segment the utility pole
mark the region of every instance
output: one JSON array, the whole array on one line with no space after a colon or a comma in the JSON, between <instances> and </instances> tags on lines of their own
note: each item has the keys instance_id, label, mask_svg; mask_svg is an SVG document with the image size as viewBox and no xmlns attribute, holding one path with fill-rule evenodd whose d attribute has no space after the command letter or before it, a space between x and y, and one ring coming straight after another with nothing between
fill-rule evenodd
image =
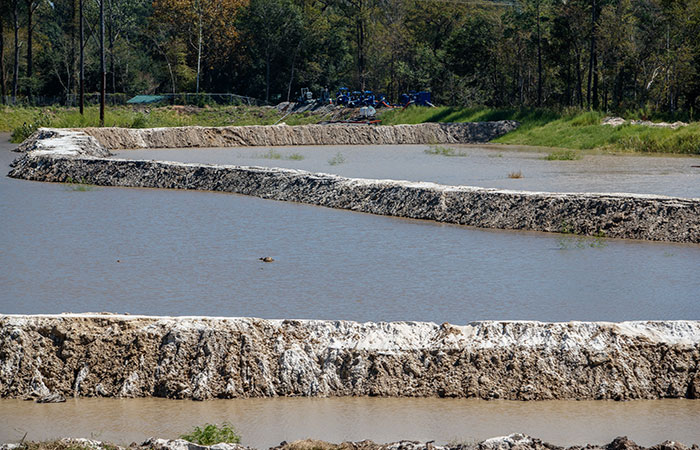
<instances>
[{"instance_id":1,"label":"utility pole","mask_svg":"<svg viewBox=\"0 0 700 450\"><path fill-rule=\"evenodd\" d=\"M104 13L104 0L100 0L100 48L101 70L100 102L100 121L99 126L104 127L105 107L106 78L105 43L105 36Z\"/></svg>"},{"instance_id":2,"label":"utility pole","mask_svg":"<svg viewBox=\"0 0 700 450\"><path fill-rule=\"evenodd\" d=\"M199 0L196 2L196 6L198 14L198 44L197 65L196 88L196 94L199 94L200 80L201 55L202 53L202 7Z\"/></svg>"},{"instance_id":3,"label":"utility pole","mask_svg":"<svg viewBox=\"0 0 700 450\"><path fill-rule=\"evenodd\" d=\"M79 46L80 50L79 63L79 104L80 114L83 115L84 113L84 30L83 7L83 0L79 0L79 37L80 41Z\"/></svg>"},{"instance_id":4,"label":"utility pole","mask_svg":"<svg viewBox=\"0 0 700 450\"><path fill-rule=\"evenodd\" d=\"M541 43L540 14L540 0L537 0L536 6L537 24L537 47L538 69L537 101L537 107L541 106L542 96L542 66Z\"/></svg>"},{"instance_id":5,"label":"utility pole","mask_svg":"<svg viewBox=\"0 0 700 450\"><path fill-rule=\"evenodd\" d=\"M32 103L32 98L33 94L32 90L33 76L33 46L32 42L33 30L33 15L35 8L33 0L26 0L27 10L27 70L26 74L28 82L27 89L27 96L30 106Z\"/></svg>"}]
</instances>

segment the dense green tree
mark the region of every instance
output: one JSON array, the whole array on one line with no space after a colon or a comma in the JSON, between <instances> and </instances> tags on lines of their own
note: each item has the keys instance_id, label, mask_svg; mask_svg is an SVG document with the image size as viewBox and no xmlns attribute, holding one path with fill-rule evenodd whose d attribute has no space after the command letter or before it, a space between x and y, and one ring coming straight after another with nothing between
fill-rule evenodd
<instances>
[{"instance_id":1,"label":"dense green tree","mask_svg":"<svg viewBox=\"0 0 700 450\"><path fill-rule=\"evenodd\" d=\"M392 101L408 90L430 90L436 103L505 106L585 107L619 111L633 109L645 114L652 111L689 115L700 107L700 0L531 0L455 2L432 0L105 0L106 20L108 91L129 93L195 91L240 93L273 102L296 98L303 86L316 92L345 85L353 90L370 89L386 94ZM78 0L5 0L0 9L0 83L6 95L23 100L35 93L35 100L73 102L78 89L78 50L84 46L87 91L97 91L100 79L97 2L84 1L85 40L82 44L77 35Z\"/></svg>"}]
</instances>

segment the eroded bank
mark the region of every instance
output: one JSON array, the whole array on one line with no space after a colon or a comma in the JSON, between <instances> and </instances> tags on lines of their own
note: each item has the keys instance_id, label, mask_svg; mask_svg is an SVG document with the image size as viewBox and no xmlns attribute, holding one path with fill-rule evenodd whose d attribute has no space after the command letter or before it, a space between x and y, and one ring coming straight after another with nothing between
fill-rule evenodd
<instances>
[{"instance_id":1,"label":"eroded bank","mask_svg":"<svg viewBox=\"0 0 700 450\"><path fill-rule=\"evenodd\" d=\"M26 316L12 315L0 316L0 397L40 397L56 393L66 396L157 397L202 399L243 397L318 396L467 397L525 400L552 399L619 399L700 398L700 321L629 322L615 323L591 322L550 323L536 322L477 322L464 326L421 322L361 323L344 321L268 320L245 318L178 318L118 315L66 315Z\"/></svg>"}]
</instances>

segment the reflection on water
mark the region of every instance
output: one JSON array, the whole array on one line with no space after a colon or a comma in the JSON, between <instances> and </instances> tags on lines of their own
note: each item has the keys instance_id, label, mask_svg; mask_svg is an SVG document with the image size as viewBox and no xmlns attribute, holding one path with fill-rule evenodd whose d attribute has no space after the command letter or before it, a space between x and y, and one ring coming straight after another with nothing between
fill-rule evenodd
<instances>
[{"instance_id":1,"label":"reflection on water","mask_svg":"<svg viewBox=\"0 0 700 450\"><path fill-rule=\"evenodd\" d=\"M151 436L174 438L198 425L230 421L242 435L244 444L260 448L266 448L288 441L312 437L333 442L368 439L378 442L388 442L401 439L434 440L438 443L480 440L518 431L560 445L609 442L617 436L626 435L639 444L648 446L670 439L688 444L700 442L700 401L686 400L665 400L618 402L600 401L554 401L528 402L439 399L332 398L326 399L292 398L242 399L199 402L158 399L71 399L62 404L39 404L18 400L0 400L0 442L17 441L27 432L27 440L42 440L61 436L89 437L121 443L139 442Z\"/></svg>"},{"instance_id":2,"label":"reflection on water","mask_svg":"<svg viewBox=\"0 0 700 450\"><path fill-rule=\"evenodd\" d=\"M369 320L420 320L460 324L481 319L527 319L549 321L587 320L700 319L698 264L700 260L700 246L610 240L604 248L591 248L555 235L479 230L424 221L413 221L227 194L189 191L109 188L75 191L64 185L1 178L0 186L0 313L44 313L105 311L160 315L256 316L266 318L299 318ZM0 165L3 171L16 154L1 150ZM257 258L271 255L276 261L265 265Z\"/></svg>"},{"instance_id":3,"label":"reflection on water","mask_svg":"<svg viewBox=\"0 0 700 450\"><path fill-rule=\"evenodd\" d=\"M586 154L581 160L565 161L548 161L543 158L552 150L508 146L448 145L440 146L452 157L426 153L431 151L428 145L395 145L391 146L319 146L260 148L166 149L130 150L117 152L120 158L168 160L187 162L271 166L292 168L354 177L436 182L442 184L553 192L618 192L667 195L685 197L700 197L700 169L691 166L700 165L699 157L660 156L598 155ZM506 175L520 170L523 178L511 179ZM342 156L342 164L330 164L339 160L338 153Z\"/></svg>"}]
</instances>

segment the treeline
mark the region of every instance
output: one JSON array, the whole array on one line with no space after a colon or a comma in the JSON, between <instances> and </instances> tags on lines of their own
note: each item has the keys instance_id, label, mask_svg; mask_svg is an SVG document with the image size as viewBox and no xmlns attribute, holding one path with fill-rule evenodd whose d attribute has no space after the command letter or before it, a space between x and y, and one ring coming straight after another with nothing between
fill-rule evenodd
<instances>
[{"instance_id":1,"label":"treeline","mask_svg":"<svg viewBox=\"0 0 700 450\"><path fill-rule=\"evenodd\" d=\"M394 99L407 90L430 90L436 103L456 105L486 105L500 107L574 107L621 111L692 112L700 107L700 0L518 0L508 1L418 0L84 0L86 90L98 91L100 78L98 2L104 1L107 93L228 92L260 98L272 103L296 98L302 86L316 91L345 85L353 89L372 89ZM4 100L53 97L70 101L78 90L79 20L80 0L2 0L0 12L0 84Z\"/></svg>"}]
</instances>

